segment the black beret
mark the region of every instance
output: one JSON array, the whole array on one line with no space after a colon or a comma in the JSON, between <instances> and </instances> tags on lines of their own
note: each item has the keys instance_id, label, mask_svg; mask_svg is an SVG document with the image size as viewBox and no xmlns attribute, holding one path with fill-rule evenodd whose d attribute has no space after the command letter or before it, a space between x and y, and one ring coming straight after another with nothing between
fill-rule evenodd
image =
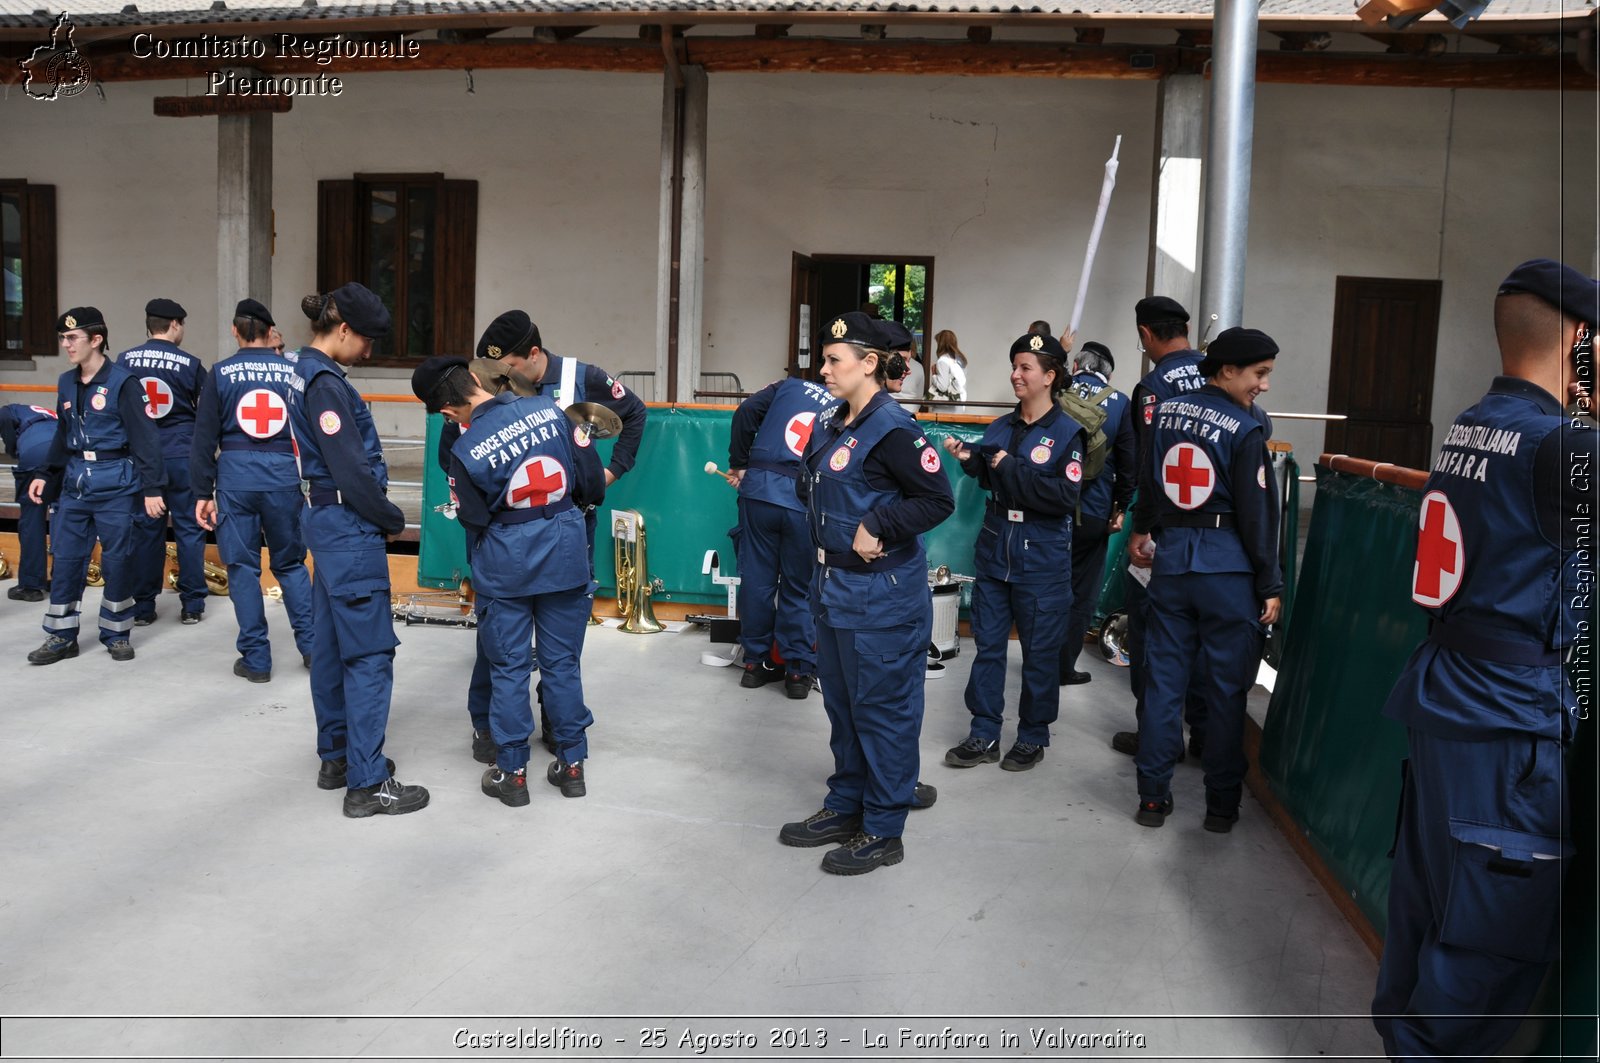
<instances>
[{"instance_id":1,"label":"black beret","mask_svg":"<svg viewBox=\"0 0 1600 1063\"><path fill-rule=\"evenodd\" d=\"M246 298L237 304L234 315L235 318L250 318L261 322L271 327L275 327L275 322L267 308L260 302L252 298Z\"/></svg>"},{"instance_id":2,"label":"black beret","mask_svg":"<svg viewBox=\"0 0 1600 1063\"><path fill-rule=\"evenodd\" d=\"M1093 352L1097 354L1108 362L1113 371L1115 367L1115 359L1110 349L1098 341L1088 341L1081 345L1081 352Z\"/></svg>"},{"instance_id":3,"label":"black beret","mask_svg":"<svg viewBox=\"0 0 1600 1063\"><path fill-rule=\"evenodd\" d=\"M1592 324L1600 324L1600 283L1573 268L1551 259L1534 259L1517 266L1502 283L1498 291L1500 295L1524 293L1536 295L1560 309L1565 316Z\"/></svg>"},{"instance_id":4,"label":"black beret","mask_svg":"<svg viewBox=\"0 0 1600 1063\"><path fill-rule=\"evenodd\" d=\"M185 310L180 304L173 300L162 298L151 299L146 305L145 310L146 316L175 320L184 320L187 315Z\"/></svg>"},{"instance_id":5,"label":"black beret","mask_svg":"<svg viewBox=\"0 0 1600 1063\"><path fill-rule=\"evenodd\" d=\"M883 329L884 322L859 311L854 311L836 316L825 324L821 331L822 346L834 343L846 343L879 350L889 350L890 339Z\"/></svg>"},{"instance_id":6,"label":"black beret","mask_svg":"<svg viewBox=\"0 0 1600 1063\"><path fill-rule=\"evenodd\" d=\"M82 306L69 309L57 319L56 328L57 333L78 329L86 329L94 327L105 328L105 321L101 311L91 306Z\"/></svg>"},{"instance_id":7,"label":"black beret","mask_svg":"<svg viewBox=\"0 0 1600 1063\"><path fill-rule=\"evenodd\" d=\"M1279 352L1279 347L1271 337L1259 330L1237 327L1233 327L1224 331L1212 340L1206 349L1204 358L1198 369L1201 375L1207 377L1213 376L1223 364L1244 366L1275 359Z\"/></svg>"},{"instance_id":8,"label":"black beret","mask_svg":"<svg viewBox=\"0 0 1600 1063\"><path fill-rule=\"evenodd\" d=\"M1053 337L1032 333L1027 333L1017 339L1011 346L1009 354L1012 359L1019 353L1032 353L1036 355L1052 357L1064 367L1068 364L1068 355L1058 340Z\"/></svg>"},{"instance_id":9,"label":"black beret","mask_svg":"<svg viewBox=\"0 0 1600 1063\"><path fill-rule=\"evenodd\" d=\"M340 319L358 334L371 339L381 339L388 335L391 325L390 313L379 297L368 288L357 282L348 282L329 294L337 308Z\"/></svg>"},{"instance_id":10,"label":"black beret","mask_svg":"<svg viewBox=\"0 0 1600 1063\"><path fill-rule=\"evenodd\" d=\"M1146 326L1175 323L1187 323L1190 319L1189 313L1176 301L1166 296L1151 296L1139 300L1135 305L1136 324Z\"/></svg>"},{"instance_id":11,"label":"black beret","mask_svg":"<svg viewBox=\"0 0 1600 1063\"><path fill-rule=\"evenodd\" d=\"M435 402L435 393L438 386L452 371L467 368L467 360L460 357L434 356L425 360L414 369L412 377L412 387L417 398L423 402L429 413L437 413L441 407Z\"/></svg>"},{"instance_id":12,"label":"black beret","mask_svg":"<svg viewBox=\"0 0 1600 1063\"><path fill-rule=\"evenodd\" d=\"M525 355L531 347L542 346L539 330L527 313L521 310L511 310L501 314L494 319L479 339L476 349L476 357L498 359L508 354Z\"/></svg>"},{"instance_id":13,"label":"black beret","mask_svg":"<svg viewBox=\"0 0 1600 1063\"><path fill-rule=\"evenodd\" d=\"M914 336L902 323L891 320L881 320L877 323L891 351L910 351L914 345Z\"/></svg>"}]
</instances>

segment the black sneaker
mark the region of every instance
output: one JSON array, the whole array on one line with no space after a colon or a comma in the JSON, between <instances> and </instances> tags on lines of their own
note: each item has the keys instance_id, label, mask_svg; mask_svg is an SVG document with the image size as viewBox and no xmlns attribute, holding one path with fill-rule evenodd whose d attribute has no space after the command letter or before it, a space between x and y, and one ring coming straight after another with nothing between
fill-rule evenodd
<instances>
[{"instance_id":1,"label":"black sneaker","mask_svg":"<svg viewBox=\"0 0 1600 1063\"><path fill-rule=\"evenodd\" d=\"M107 650L114 661L126 661L134 659L135 652L128 639L116 639L107 644Z\"/></svg>"},{"instance_id":2,"label":"black sneaker","mask_svg":"<svg viewBox=\"0 0 1600 1063\"><path fill-rule=\"evenodd\" d=\"M981 763L998 761L1001 756L997 739L986 743L975 736L969 736L961 744L948 750L944 759L946 765L959 768L969 768Z\"/></svg>"},{"instance_id":3,"label":"black sneaker","mask_svg":"<svg viewBox=\"0 0 1600 1063\"><path fill-rule=\"evenodd\" d=\"M783 671L772 667L765 661L746 662L740 682L741 688L754 689L783 678Z\"/></svg>"},{"instance_id":4,"label":"black sneaker","mask_svg":"<svg viewBox=\"0 0 1600 1063\"><path fill-rule=\"evenodd\" d=\"M192 625L200 623L203 618L203 611L185 611L181 612L180 623L184 625Z\"/></svg>"},{"instance_id":5,"label":"black sneaker","mask_svg":"<svg viewBox=\"0 0 1600 1063\"><path fill-rule=\"evenodd\" d=\"M904 856L903 844L899 837L882 837L859 832L844 844L825 855L821 863L822 869L826 872L839 875L856 875L868 873L880 867L900 863Z\"/></svg>"},{"instance_id":6,"label":"black sneaker","mask_svg":"<svg viewBox=\"0 0 1600 1063\"><path fill-rule=\"evenodd\" d=\"M376 815L399 815L417 811L427 806L430 796L428 790L418 785L404 785L392 777L374 786L347 790L343 805L343 814L350 818L364 818Z\"/></svg>"},{"instance_id":7,"label":"black sneaker","mask_svg":"<svg viewBox=\"0 0 1600 1063\"><path fill-rule=\"evenodd\" d=\"M512 807L528 806L530 799L526 786L526 773L524 769L513 772L506 772L496 767L492 767L484 773L481 783L482 792L488 796L497 798L503 803Z\"/></svg>"},{"instance_id":8,"label":"black sneaker","mask_svg":"<svg viewBox=\"0 0 1600 1063\"><path fill-rule=\"evenodd\" d=\"M77 641L50 634L39 648L29 653L28 660L31 665L48 665L64 659L73 658L79 656L79 646Z\"/></svg>"},{"instance_id":9,"label":"black sneaker","mask_svg":"<svg viewBox=\"0 0 1600 1063\"><path fill-rule=\"evenodd\" d=\"M586 796L586 786L584 776L583 762L569 763L558 757L547 769L547 781L552 785L558 787L565 798L580 798Z\"/></svg>"},{"instance_id":10,"label":"black sneaker","mask_svg":"<svg viewBox=\"0 0 1600 1063\"><path fill-rule=\"evenodd\" d=\"M42 589L34 588L26 588L15 586L7 590L7 597L12 600L31 602L38 602L44 599L45 593Z\"/></svg>"},{"instance_id":11,"label":"black sneaker","mask_svg":"<svg viewBox=\"0 0 1600 1063\"><path fill-rule=\"evenodd\" d=\"M472 736L472 755L474 760L486 764L494 764L498 754L499 747L494 741L490 731L474 729Z\"/></svg>"},{"instance_id":12,"label":"black sneaker","mask_svg":"<svg viewBox=\"0 0 1600 1063\"><path fill-rule=\"evenodd\" d=\"M1140 825L1157 828L1161 827L1172 812L1173 803L1170 795L1162 800L1142 800L1136 815L1136 820Z\"/></svg>"},{"instance_id":13,"label":"black sneaker","mask_svg":"<svg viewBox=\"0 0 1600 1063\"><path fill-rule=\"evenodd\" d=\"M808 675L801 675L790 673L784 677L784 690L787 698L797 700L805 699L812 688L812 677Z\"/></svg>"},{"instance_id":14,"label":"black sneaker","mask_svg":"<svg viewBox=\"0 0 1600 1063\"><path fill-rule=\"evenodd\" d=\"M803 821L785 823L779 833L779 840L782 844L795 847L812 847L833 843L843 842L854 837L861 829L861 816L857 814L845 814L824 809L815 813Z\"/></svg>"},{"instance_id":15,"label":"black sneaker","mask_svg":"<svg viewBox=\"0 0 1600 1063\"><path fill-rule=\"evenodd\" d=\"M312 666L311 658L310 654L303 654L301 656L302 664L305 669L309 671Z\"/></svg>"},{"instance_id":16,"label":"black sneaker","mask_svg":"<svg viewBox=\"0 0 1600 1063\"><path fill-rule=\"evenodd\" d=\"M1040 762L1044 756L1043 746L1017 741L1005 755L1000 765L1003 770L1018 772L1029 770Z\"/></svg>"},{"instance_id":17,"label":"black sneaker","mask_svg":"<svg viewBox=\"0 0 1600 1063\"><path fill-rule=\"evenodd\" d=\"M1204 743L1204 739L1191 735L1188 744L1188 753L1198 759L1203 759Z\"/></svg>"},{"instance_id":18,"label":"black sneaker","mask_svg":"<svg viewBox=\"0 0 1600 1063\"><path fill-rule=\"evenodd\" d=\"M339 758L332 760L322 760L319 769L317 783L319 789L330 790L347 788L347 758ZM395 764L391 759L385 758L386 769L392 777L396 769Z\"/></svg>"},{"instance_id":19,"label":"black sneaker","mask_svg":"<svg viewBox=\"0 0 1600 1063\"><path fill-rule=\"evenodd\" d=\"M156 614L153 613L148 615L135 617L133 622L136 627L146 627L154 624L157 618Z\"/></svg>"},{"instance_id":20,"label":"black sneaker","mask_svg":"<svg viewBox=\"0 0 1600 1063\"><path fill-rule=\"evenodd\" d=\"M1058 685L1080 685L1089 683L1092 679L1091 673L1081 671L1071 671L1062 674Z\"/></svg>"},{"instance_id":21,"label":"black sneaker","mask_svg":"<svg viewBox=\"0 0 1600 1063\"><path fill-rule=\"evenodd\" d=\"M255 671L248 668L243 658L239 658L234 663L232 671L234 675L248 680L253 683L268 683L272 677L270 671Z\"/></svg>"},{"instance_id":22,"label":"black sneaker","mask_svg":"<svg viewBox=\"0 0 1600 1063\"><path fill-rule=\"evenodd\" d=\"M1128 756L1137 756L1139 749L1139 732L1122 731L1114 734L1110 744L1113 750Z\"/></svg>"},{"instance_id":23,"label":"black sneaker","mask_svg":"<svg viewBox=\"0 0 1600 1063\"><path fill-rule=\"evenodd\" d=\"M1206 831L1217 833L1229 833L1239 818L1239 814L1237 810L1230 812L1216 812L1208 810L1203 822L1203 826Z\"/></svg>"},{"instance_id":24,"label":"black sneaker","mask_svg":"<svg viewBox=\"0 0 1600 1063\"><path fill-rule=\"evenodd\" d=\"M920 782L915 783L912 800L910 806L912 810L926 809L932 806L937 801L937 790L934 786Z\"/></svg>"}]
</instances>

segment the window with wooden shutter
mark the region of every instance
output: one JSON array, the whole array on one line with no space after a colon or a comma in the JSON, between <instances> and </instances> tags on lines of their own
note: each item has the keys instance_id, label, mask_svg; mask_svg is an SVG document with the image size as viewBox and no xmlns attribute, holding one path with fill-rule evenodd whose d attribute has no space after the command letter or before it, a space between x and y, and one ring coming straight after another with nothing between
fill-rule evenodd
<instances>
[{"instance_id":1,"label":"window with wooden shutter","mask_svg":"<svg viewBox=\"0 0 1600 1063\"><path fill-rule=\"evenodd\" d=\"M30 184L22 180L0 180L0 359L18 360L57 354L55 324L57 311L56 274L57 268L55 186Z\"/></svg>"}]
</instances>

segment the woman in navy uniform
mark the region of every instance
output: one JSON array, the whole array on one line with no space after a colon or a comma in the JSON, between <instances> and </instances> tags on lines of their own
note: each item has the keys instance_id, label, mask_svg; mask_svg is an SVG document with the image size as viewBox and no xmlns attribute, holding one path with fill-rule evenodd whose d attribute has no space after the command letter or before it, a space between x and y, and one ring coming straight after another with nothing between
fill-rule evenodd
<instances>
[{"instance_id":1,"label":"woman in navy uniform","mask_svg":"<svg viewBox=\"0 0 1600 1063\"><path fill-rule=\"evenodd\" d=\"M133 523L137 513L158 520L165 512L161 447L155 423L145 414L145 400L136 377L107 358L108 329L98 308L77 306L56 320L60 343L73 367L58 379L57 424L46 467L29 483L28 496L34 504L43 504L46 485L64 470L59 501L51 525L52 565L50 599L44 623L46 642L28 655L30 663L44 665L78 655L79 607L93 545L99 539L104 583L99 626L101 640L114 660L125 661L135 657L129 636L134 622Z\"/></svg>"},{"instance_id":2,"label":"woman in navy uniform","mask_svg":"<svg viewBox=\"0 0 1600 1063\"><path fill-rule=\"evenodd\" d=\"M969 736L945 755L945 764L961 769L999 760L1006 771L1027 771L1042 761L1059 705L1058 660L1071 608L1072 518L1079 498L1086 444L1084 428L1059 408L1055 397L1069 386L1065 351L1054 337L1029 333L1012 343L1010 382L1019 402L1011 413L993 420L974 449L949 436L943 445L990 495L976 545L976 578L973 589L971 620L975 653L964 698L972 718ZM999 746L1003 715L1007 655L1013 622L1019 632L1022 654L1022 685L1015 742L1002 759Z\"/></svg>"},{"instance_id":3,"label":"woman in navy uniform","mask_svg":"<svg viewBox=\"0 0 1600 1063\"><path fill-rule=\"evenodd\" d=\"M47 563L47 505L32 501L28 496L28 485L47 464L49 451L57 429L57 414L44 407L10 403L0 408L0 441L6 453L16 461L13 467L14 493L19 508L18 531L20 555L16 573L17 583L7 591L8 599L35 602L43 600L48 586Z\"/></svg>"},{"instance_id":4,"label":"woman in navy uniform","mask_svg":"<svg viewBox=\"0 0 1600 1063\"><path fill-rule=\"evenodd\" d=\"M302 663L309 667L313 640L310 578L305 565L306 550L301 524L304 502L288 416L295 364L269 346L274 323L269 310L253 298L238 302L231 328L238 352L214 365L201 393L190 460L190 482L196 500L194 516L202 528L216 531L219 554L228 571L228 588L239 628L233 674L255 683L271 681L272 653L260 584L262 541L268 547L271 571L278 583Z\"/></svg>"},{"instance_id":5,"label":"woman in navy uniform","mask_svg":"<svg viewBox=\"0 0 1600 1063\"><path fill-rule=\"evenodd\" d=\"M885 391L887 339L876 322L857 311L834 318L823 327L822 379L841 404L829 417L817 419L803 459L807 472L795 484L806 508L816 557L811 594L818 641L818 669L835 766L823 808L803 821L784 824L778 839L786 845L807 847L842 842L821 861L825 872L859 875L903 860L902 830L916 790L926 655L933 619L922 536L954 512L953 496L937 453L914 421Z\"/></svg>"},{"instance_id":6,"label":"woman in navy uniform","mask_svg":"<svg viewBox=\"0 0 1600 1063\"><path fill-rule=\"evenodd\" d=\"M1200 389L1158 404L1152 417L1149 458L1143 468L1129 549L1137 564L1151 569L1145 707L1136 762L1140 803L1136 818L1143 826L1160 827L1172 809L1170 779L1183 750L1182 714L1192 681L1205 699L1208 723L1204 751L1207 831L1228 832L1237 819L1246 764L1242 743L1246 697L1258 670L1265 627L1278 619L1283 583L1277 553L1279 518L1264 425L1252 411L1255 398L1266 391L1279 347L1268 335L1252 329L1229 328L1212 341L1198 369L1207 382ZM1159 525L1159 551L1150 532Z\"/></svg>"},{"instance_id":7,"label":"woman in navy uniform","mask_svg":"<svg viewBox=\"0 0 1600 1063\"><path fill-rule=\"evenodd\" d=\"M1386 939L1371 1013L1389 1056L1408 1059L1488 1057L1505 1050L1559 951L1563 880L1572 853L1566 761L1582 709L1562 662L1592 613L1595 470L1600 467L1600 433L1591 417L1564 414L1560 398L1593 387L1592 331L1600 317L1600 283L1551 259L1518 265L1501 285L1493 310L1502 369L1485 396L1453 421L1424 488L1411 597L1430 614L1430 636L1412 655L1383 708L1383 715L1407 727L1409 748L1390 886ZM1574 653L1574 671L1593 678L1593 658Z\"/></svg>"},{"instance_id":8,"label":"woman in navy uniform","mask_svg":"<svg viewBox=\"0 0 1600 1063\"><path fill-rule=\"evenodd\" d=\"M739 490L739 540L738 544L740 637L745 657L741 686L752 689L782 678L787 697L800 700L808 696L816 666L815 631L809 594L814 554L803 506L794 487L802 472L801 458L818 420L839 403L824 385L791 377L775 383L744 399L731 422L728 480ZM769 657L775 640L785 668L776 668Z\"/></svg>"},{"instance_id":9,"label":"woman in navy uniform","mask_svg":"<svg viewBox=\"0 0 1600 1063\"><path fill-rule=\"evenodd\" d=\"M195 518L195 499L189 479L189 463L198 398L208 376L203 362L180 347L185 333L186 310L174 300L156 297L145 305L147 341L116 356L118 364L137 377L148 415L159 428L164 470L163 495L174 531L182 624L193 625L203 618L208 590L204 575L205 533ZM133 535L135 625L144 627L156 621L156 603L166 571L166 514L159 518L136 516Z\"/></svg>"},{"instance_id":10,"label":"woman in navy uniform","mask_svg":"<svg viewBox=\"0 0 1600 1063\"><path fill-rule=\"evenodd\" d=\"M373 419L364 399L346 378L344 369L369 357L373 341L389 334L390 313L373 291L351 282L329 294L306 296L301 309L312 322L312 343L300 350L291 387L290 416L307 497L303 526L305 543L315 557L312 590L313 635L311 690L318 728L319 788L348 787L342 809L349 818L410 813L428 805L429 792L421 786L400 784L382 751L391 700L395 646L385 541L404 530L404 513L386 498L387 470Z\"/></svg>"},{"instance_id":11,"label":"woman in navy uniform","mask_svg":"<svg viewBox=\"0 0 1600 1063\"><path fill-rule=\"evenodd\" d=\"M558 752L545 777L567 797L585 796L586 729L594 720L583 700L580 660L594 593L581 508L602 503L605 490L603 468L586 430L577 430L548 398L488 393L460 358L432 358L413 373L413 388L431 412L440 412L463 429L452 449L450 481L459 519L468 536L476 595L480 657L487 663L491 687L488 724L495 749L495 764L482 776L482 792L513 807L527 805L526 773L534 724L529 698L535 635L540 649L541 678Z\"/></svg>"}]
</instances>

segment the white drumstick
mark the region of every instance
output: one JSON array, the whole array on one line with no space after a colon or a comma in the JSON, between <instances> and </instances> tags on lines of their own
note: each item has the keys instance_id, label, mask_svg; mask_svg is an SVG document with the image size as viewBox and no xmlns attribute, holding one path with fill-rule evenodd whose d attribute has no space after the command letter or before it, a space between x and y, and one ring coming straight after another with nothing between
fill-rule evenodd
<instances>
[{"instance_id":1,"label":"white drumstick","mask_svg":"<svg viewBox=\"0 0 1600 1063\"><path fill-rule=\"evenodd\" d=\"M715 461L709 461L704 465L704 470L707 474L718 475L725 475L718 467Z\"/></svg>"}]
</instances>

